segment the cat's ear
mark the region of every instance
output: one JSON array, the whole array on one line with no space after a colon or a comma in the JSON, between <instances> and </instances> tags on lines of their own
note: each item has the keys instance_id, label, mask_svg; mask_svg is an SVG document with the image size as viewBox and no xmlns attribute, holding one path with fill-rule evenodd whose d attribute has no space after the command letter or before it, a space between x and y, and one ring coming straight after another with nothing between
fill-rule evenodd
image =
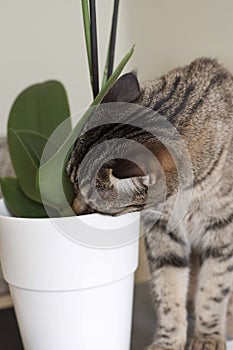
<instances>
[{"instance_id":1,"label":"cat's ear","mask_svg":"<svg viewBox=\"0 0 233 350\"><path fill-rule=\"evenodd\" d=\"M116 102L122 102L131 103L137 100L140 96L141 95L139 83L136 74L133 72L125 74L124 75L120 77L112 87L107 93L104 98L103 97L102 103Z\"/></svg>"}]
</instances>

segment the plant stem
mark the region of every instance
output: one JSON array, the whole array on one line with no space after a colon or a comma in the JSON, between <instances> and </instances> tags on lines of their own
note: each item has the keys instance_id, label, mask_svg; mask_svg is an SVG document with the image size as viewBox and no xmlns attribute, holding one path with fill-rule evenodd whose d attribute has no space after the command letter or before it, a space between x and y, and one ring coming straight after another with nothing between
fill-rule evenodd
<instances>
[{"instance_id":1,"label":"plant stem","mask_svg":"<svg viewBox=\"0 0 233 350\"><path fill-rule=\"evenodd\" d=\"M116 36L117 24L118 16L119 4L119 0L115 0L114 3L114 8L112 22L111 36L110 43L110 55L109 62L107 80L110 77L113 71L114 60L115 50Z\"/></svg>"},{"instance_id":2,"label":"plant stem","mask_svg":"<svg viewBox=\"0 0 233 350\"><path fill-rule=\"evenodd\" d=\"M88 60L89 70L91 85L93 86L92 64L91 57L91 42L90 23L89 8L88 4L88 0L82 0L82 7L83 19L85 36L86 48Z\"/></svg>"},{"instance_id":3,"label":"plant stem","mask_svg":"<svg viewBox=\"0 0 233 350\"><path fill-rule=\"evenodd\" d=\"M101 101L108 91L112 86L120 75L125 66L128 62L132 55L134 51L134 47L136 46L133 46L129 52L125 55L116 68L99 93L95 98L91 106L98 105Z\"/></svg>"},{"instance_id":4,"label":"plant stem","mask_svg":"<svg viewBox=\"0 0 233 350\"><path fill-rule=\"evenodd\" d=\"M99 91L99 78L98 57L98 45L97 38L96 17L96 11L95 0L89 0L90 14L90 22L91 42L91 54L92 68L93 84L92 89L93 87L93 94L94 98L98 95Z\"/></svg>"},{"instance_id":5,"label":"plant stem","mask_svg":"<svg viewBox=\"0 0 233 350\"><path fill-rule=\"evenodd\" d=\"M116 37L117 27L118 16L119 4L119 0L114 0L114 5L112 19L112 23L111 32L110 36L108 49L105 67L104 70L102 83L102 87L104 86L111 75L113 71L114 62L115 50Z\"/></svg>"},{"instance_id":6,"label":"plant stem","mask_svg":"<svg viewBox=\"0 0 233 350\"><path fill-rule=\"evenodd\" d=\"M75 126L70 134L52 157L38 169L37 174L36 181L36 185L39 191L46 194L46 201L50 206L58 208L61 212L60 208L62 208L62 212L68 215L73 215L73 213L68 202L58 196L53 194L60 193L59 190L61 187L60 169L62 168L63 174L66 174L65 169L72 150L75 142L79 136L82 131L85 124L91 116L92 108L89 108ZM92 103L91 106L92 107L99 104L107 92L109 90L121 73L123 69L131 57L134 51L134 47L132 47L130 51L125 55L105 85L101 90ZM73 199L69 197L69 192L71 187L71 183L69 181L70 188L65 187L62 181L63 187L62 187L65 194L66 198Z\"/></svg>"}]
</instances>

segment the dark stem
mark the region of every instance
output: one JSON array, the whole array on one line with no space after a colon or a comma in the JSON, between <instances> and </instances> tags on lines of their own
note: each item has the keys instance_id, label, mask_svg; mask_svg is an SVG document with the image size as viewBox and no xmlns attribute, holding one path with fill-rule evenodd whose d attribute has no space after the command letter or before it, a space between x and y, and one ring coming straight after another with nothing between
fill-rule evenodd
<instances>
[{"instance_id":1,"label":"dark stem","mask_svg":"<svg viewBox=\"0 0 233 350\"><path fill-rule=\"evenodd\" d=\"M96 18L96 11L95 0L89 0L90 16L90 21L91 41L91 53L92 65L93 85L93 92L94 98L98 95L99 91L99 78L98 57L98 46L97 39Z\"/></svg>"},{"instance_id":2,"label":"dark stem","mask_svg":"<svg viewBox=\"0 0 233 350\"><path fill-rule=\"evenodd\" d=\"M114 0L114 6L112 20L111 36L110 41L110 45L109 56L110 54L109 63L107 76L107 80L110 77L113 71L114 62L115 50L116 36L117 26L118 16L119 4L119 0Z\"/></svg>"}]
</instances>

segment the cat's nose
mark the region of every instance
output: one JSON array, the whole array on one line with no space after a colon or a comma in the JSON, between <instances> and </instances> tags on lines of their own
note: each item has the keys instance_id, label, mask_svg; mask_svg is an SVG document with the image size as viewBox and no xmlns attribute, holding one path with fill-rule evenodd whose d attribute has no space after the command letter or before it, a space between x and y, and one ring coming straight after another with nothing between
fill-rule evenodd
<instances>
[{"instance_id":1,"label":"cat's nose","mask_svg":"<svg viewBox=\"0 0 233 350\"><path fill-rule=\"evenodd\" d=\"M115 160L112 166L112 175L119 179L124 179L134 177L141 177L146 175L144 171L135 163L129 160L125 159L119 159Z\"/></svg>"},{"instance_id":2,"label":"cat's nose","mask_svg":"<svg viewBox=\"0 0 233 350\"><path fill-rule=\"evenodd\" d=\"M77 196L74 200L73 203L72 208L74 212L78 215L81 215L93 213L95 211L94 208L95 208L94 205L89 202L89 204L86 203L81 196Z\"/></svg>"}]
</instances>

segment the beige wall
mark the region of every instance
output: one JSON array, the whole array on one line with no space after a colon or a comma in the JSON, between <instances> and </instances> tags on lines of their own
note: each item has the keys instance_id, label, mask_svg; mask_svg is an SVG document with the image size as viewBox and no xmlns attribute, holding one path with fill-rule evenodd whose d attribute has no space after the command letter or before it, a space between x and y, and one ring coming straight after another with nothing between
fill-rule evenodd
<instances>
[{"instance_id":1,"label":"beige wall","mask_svg":"<svg viewBox=\"0 0 233 350\"><path fill-rule=\"evenodd\" d=\"M30 84L48 79L59 79L64 83L68 91L72 113L87 106L91 97L89 85L87 79L87 65L84 48L83 32L81 21L80 0L12 0L6 1L0 0L0 128L0 134L5 134L7 117L11 103L17 94L25 87ZM127 69L137 68L140 79L151 79L158 76L173 67L187 62L198 56L208 56L217 57L231 69L233 65L233 1L228 0L121 0L120 23L117 46L117 60L121 57L132 44L136 43L136 52ZM106 50L106 41L108 37L111 8L111 0L98 0L99 32L102 38L100 42L100 50L102 61ZM138 279L144 278L144 274L138 273ZM142 263L140 271L145 271Z\"/></svg>"},{"instance_id":2,"label":"beige wall","mask_svg":"<svg viewBox=\"0 0 233 350\"><path fill-rule=\"evenodd\" d=\"M137 50L132 65L138 67L140 75L147 80L157 76L171 68L177 65L182 65L196 57L201 56L208 56L217 57L230 68L233 68L233 23L232 19L233 7L233 1L229 0L129 0L124 3L128 13L128 22L129 40L136 43Z\"/></svg>"},{"instance_id":3,"label":"beige wall","mask_svg":"<svg viewBox=\"0 0 233 350\"><path fill-rule=\"evenodd\" d=\"M19 0L0 1L0 134L5 133L7 117L11 103L17 94L29 84L47 79L59 79L64 82L68 91L72 112L81 109L89 103L91 95L87 79L87 65L84 48L83 32L81 20L81 0ZM132 44L136 43L136 52L128 68L137 68L141 79L150 79L160 75L176 65L185 63L198 56L208 56L219 57L229 68L233 67L233 1L228 0L122 0L120 6L120 18L117 47L117 60L121 57ZM112 0L97 0L99 18L100 50L102 61L106 50L106 41L108 37Z\"/></svg>"}]
</instances>

